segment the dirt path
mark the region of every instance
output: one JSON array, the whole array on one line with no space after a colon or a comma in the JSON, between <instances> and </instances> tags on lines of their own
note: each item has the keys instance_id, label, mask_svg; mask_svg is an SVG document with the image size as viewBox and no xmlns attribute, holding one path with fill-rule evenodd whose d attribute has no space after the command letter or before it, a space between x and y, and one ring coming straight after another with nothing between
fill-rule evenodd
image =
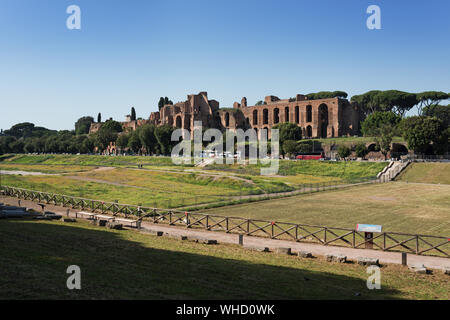
<instances>
[{"instance_id":1,"label":"dirt path","mask_svg":"<svg viewBox=\"0 0 450 320\"><path fill-rule=\"evenodd\" d=\"M386 252L378 250L346 248L348 247L326 246L318 244L279 240L249 236L244 236L244 246L267 247L272 250L281 247L288 247L294 251L309 251L315 256L322 256L328 254L341 254L346 255L348 260L355 260L359 257L378 258L381 264L401 264L401 252ZM194 229L189 229L178 226L172 226L161 224L154 224L150 222L143 222L141 227L145 230L156 231L161 231L168 235L175 236L179 236L183 235L217 240L220 243L238 244L238 235L225 233L220 231L210 231ZM408 265L422 264L431 269L441 269L450 268L450 259L448 258L408 254ZM68 209L70 216L74 216L79 210L70 209L58 206L48 205L46 210L65 215ZM40 212L40 208L36 202L27 200L21 200L21 206L32 208ZM0 196L0 202L10 205L18 205L18 199L10 197Z\"/></svg>"}]
</instances>

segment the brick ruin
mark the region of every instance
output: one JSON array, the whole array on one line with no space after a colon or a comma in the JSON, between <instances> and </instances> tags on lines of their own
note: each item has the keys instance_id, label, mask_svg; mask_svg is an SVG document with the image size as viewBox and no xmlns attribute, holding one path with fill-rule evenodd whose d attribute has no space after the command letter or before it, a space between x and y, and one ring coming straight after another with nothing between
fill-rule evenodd
<instances>
[{"instance_id":1,"label":"brick ruin","mask_svg":"<svg viewBox=\"0 0 450 320\"><path fill-rule=\"evenodd\" d=\"M302 130L302 136L308 138L325 138L357 135L360 129L359 125L361 116L358 106L350 103L347 99L336 98L309 100L305 95L297 94L295 98L281 99L275 96L266 96L262 105L247 106L247 98L242 98L241 103L235 102L232 108L219 108L219 101L209 99L206 91L201 93L188 95L186 101L163 106L160 111L151 113L149 119L131 121L127 117L127 121L121 122L124 131L136 130L136 128L145 124L164 125L191 130L194 126L194 121L201 121L204 128L216 128L221 130L228 129L233 130L240 128L245 130L251 128L255 129L258 135L261 129L271 129L275 124L289 122L297 124ZM100 127L102 123L92 123L89 133L95 133Z\"/></svg>"}]
</instances>

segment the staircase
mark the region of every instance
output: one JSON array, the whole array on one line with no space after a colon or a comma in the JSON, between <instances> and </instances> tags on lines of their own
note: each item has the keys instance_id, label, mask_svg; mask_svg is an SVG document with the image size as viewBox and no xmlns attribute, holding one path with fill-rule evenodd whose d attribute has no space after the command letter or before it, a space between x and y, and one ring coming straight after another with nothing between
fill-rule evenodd
<instances>
[{"instance_id":1,"label":"staircase","mask_svg":"<svg viewBox=\"0 0 450 320\"><path fill-rule=\"evenodd\" d=\"M197 167L200 167L201 168L213 163L214 163L215 158L206 158L204 159L200 162L194 165Z\"/></svg>"},{"instance_id":2,"label":"staircase","mask_svg":"<svg viewBox=\"0 0 450 320\"><path fill-rule=\"evenodd\" d=\"M392 161L377 175L377 179L378 179L382 182L386 182L394 180L410 163L410 161Z\"/></svg>"}]
</instances>

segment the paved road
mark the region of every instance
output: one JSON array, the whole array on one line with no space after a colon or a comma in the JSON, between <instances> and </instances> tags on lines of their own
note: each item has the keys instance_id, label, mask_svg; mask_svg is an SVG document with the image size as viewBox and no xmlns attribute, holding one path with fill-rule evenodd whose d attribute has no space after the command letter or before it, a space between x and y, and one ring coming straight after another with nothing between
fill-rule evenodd
<instances>
[{"instance_id":1,"label":"paved road","mask_svg":"<svg viewBox=\"0 0 450 320\"><path fill-rule=\"evenodd\" d=\"M273 249L280 247L289 247L294 251L308 251L316 256L320 256L328 254L341 254L346 255L349 260L355 260L360 257L378 258L381 264L401 264L401 252L385 252L378 250L360 249L332 246L326 246L318 244L297 242L264 238L249 236L244 236L244 245L259 247L267 247ZM238 234L229 234L219 231L210 231L195 229L189 229L177 226L171 226L163 224L154 224L150 222L143 222L141 227L145 230L156 231L161 231L168 235L179 236L183 235L217 240L220 243L225 243L238 244ZM450 259L448 258L408 254L408 265L422 264L431 269L439 269L450 268ZM47 205L46 210L65 215L68 209L60 206ZM18 199L10 197L0 196L0 202L10 205L18 205ZM32 208L38 211L41 209L36 202L25 200L21 200L21 206ZM78 210L69 209L69 215L73 217Z\"/></svg>"}]
</instances>

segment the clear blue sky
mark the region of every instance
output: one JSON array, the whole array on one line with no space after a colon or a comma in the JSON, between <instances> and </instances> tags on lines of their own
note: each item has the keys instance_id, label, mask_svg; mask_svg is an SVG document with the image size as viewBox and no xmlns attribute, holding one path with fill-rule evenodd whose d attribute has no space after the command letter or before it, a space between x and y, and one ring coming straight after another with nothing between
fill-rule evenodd
<instances>
[{"instance_id":1,"label":"clear blue sky","mask_svg":"<svg viewBox=\"0 0 450 320\"><path fill-rule=\"evenodd\" d=\"M1 0L0 5L0 128L6 129L15 123L27 121L53 129L72 129L75 121L81 116L102 114L104 119L111 117L121 121L134 105L138 117L148 118L150 112L155 111L160 96L167 96L175 102L185 100L187 94L208 91L209 97L220 102L221 107L229 107L245 95L250 105L270 94L285 98L298 94L327 90L343 90L352 95L375 89L396 89L414 92L428 90L450 91L450 0L409 1L403 0L378 1L348 0L344 1L258 0L123 1L103 0ZM366 9L371 3L381 7L382 30L369 30L366 26ZM67 30L66 25L66 9L71 3L81 7L81 30Z\"/></svg>"}]
</instances>

